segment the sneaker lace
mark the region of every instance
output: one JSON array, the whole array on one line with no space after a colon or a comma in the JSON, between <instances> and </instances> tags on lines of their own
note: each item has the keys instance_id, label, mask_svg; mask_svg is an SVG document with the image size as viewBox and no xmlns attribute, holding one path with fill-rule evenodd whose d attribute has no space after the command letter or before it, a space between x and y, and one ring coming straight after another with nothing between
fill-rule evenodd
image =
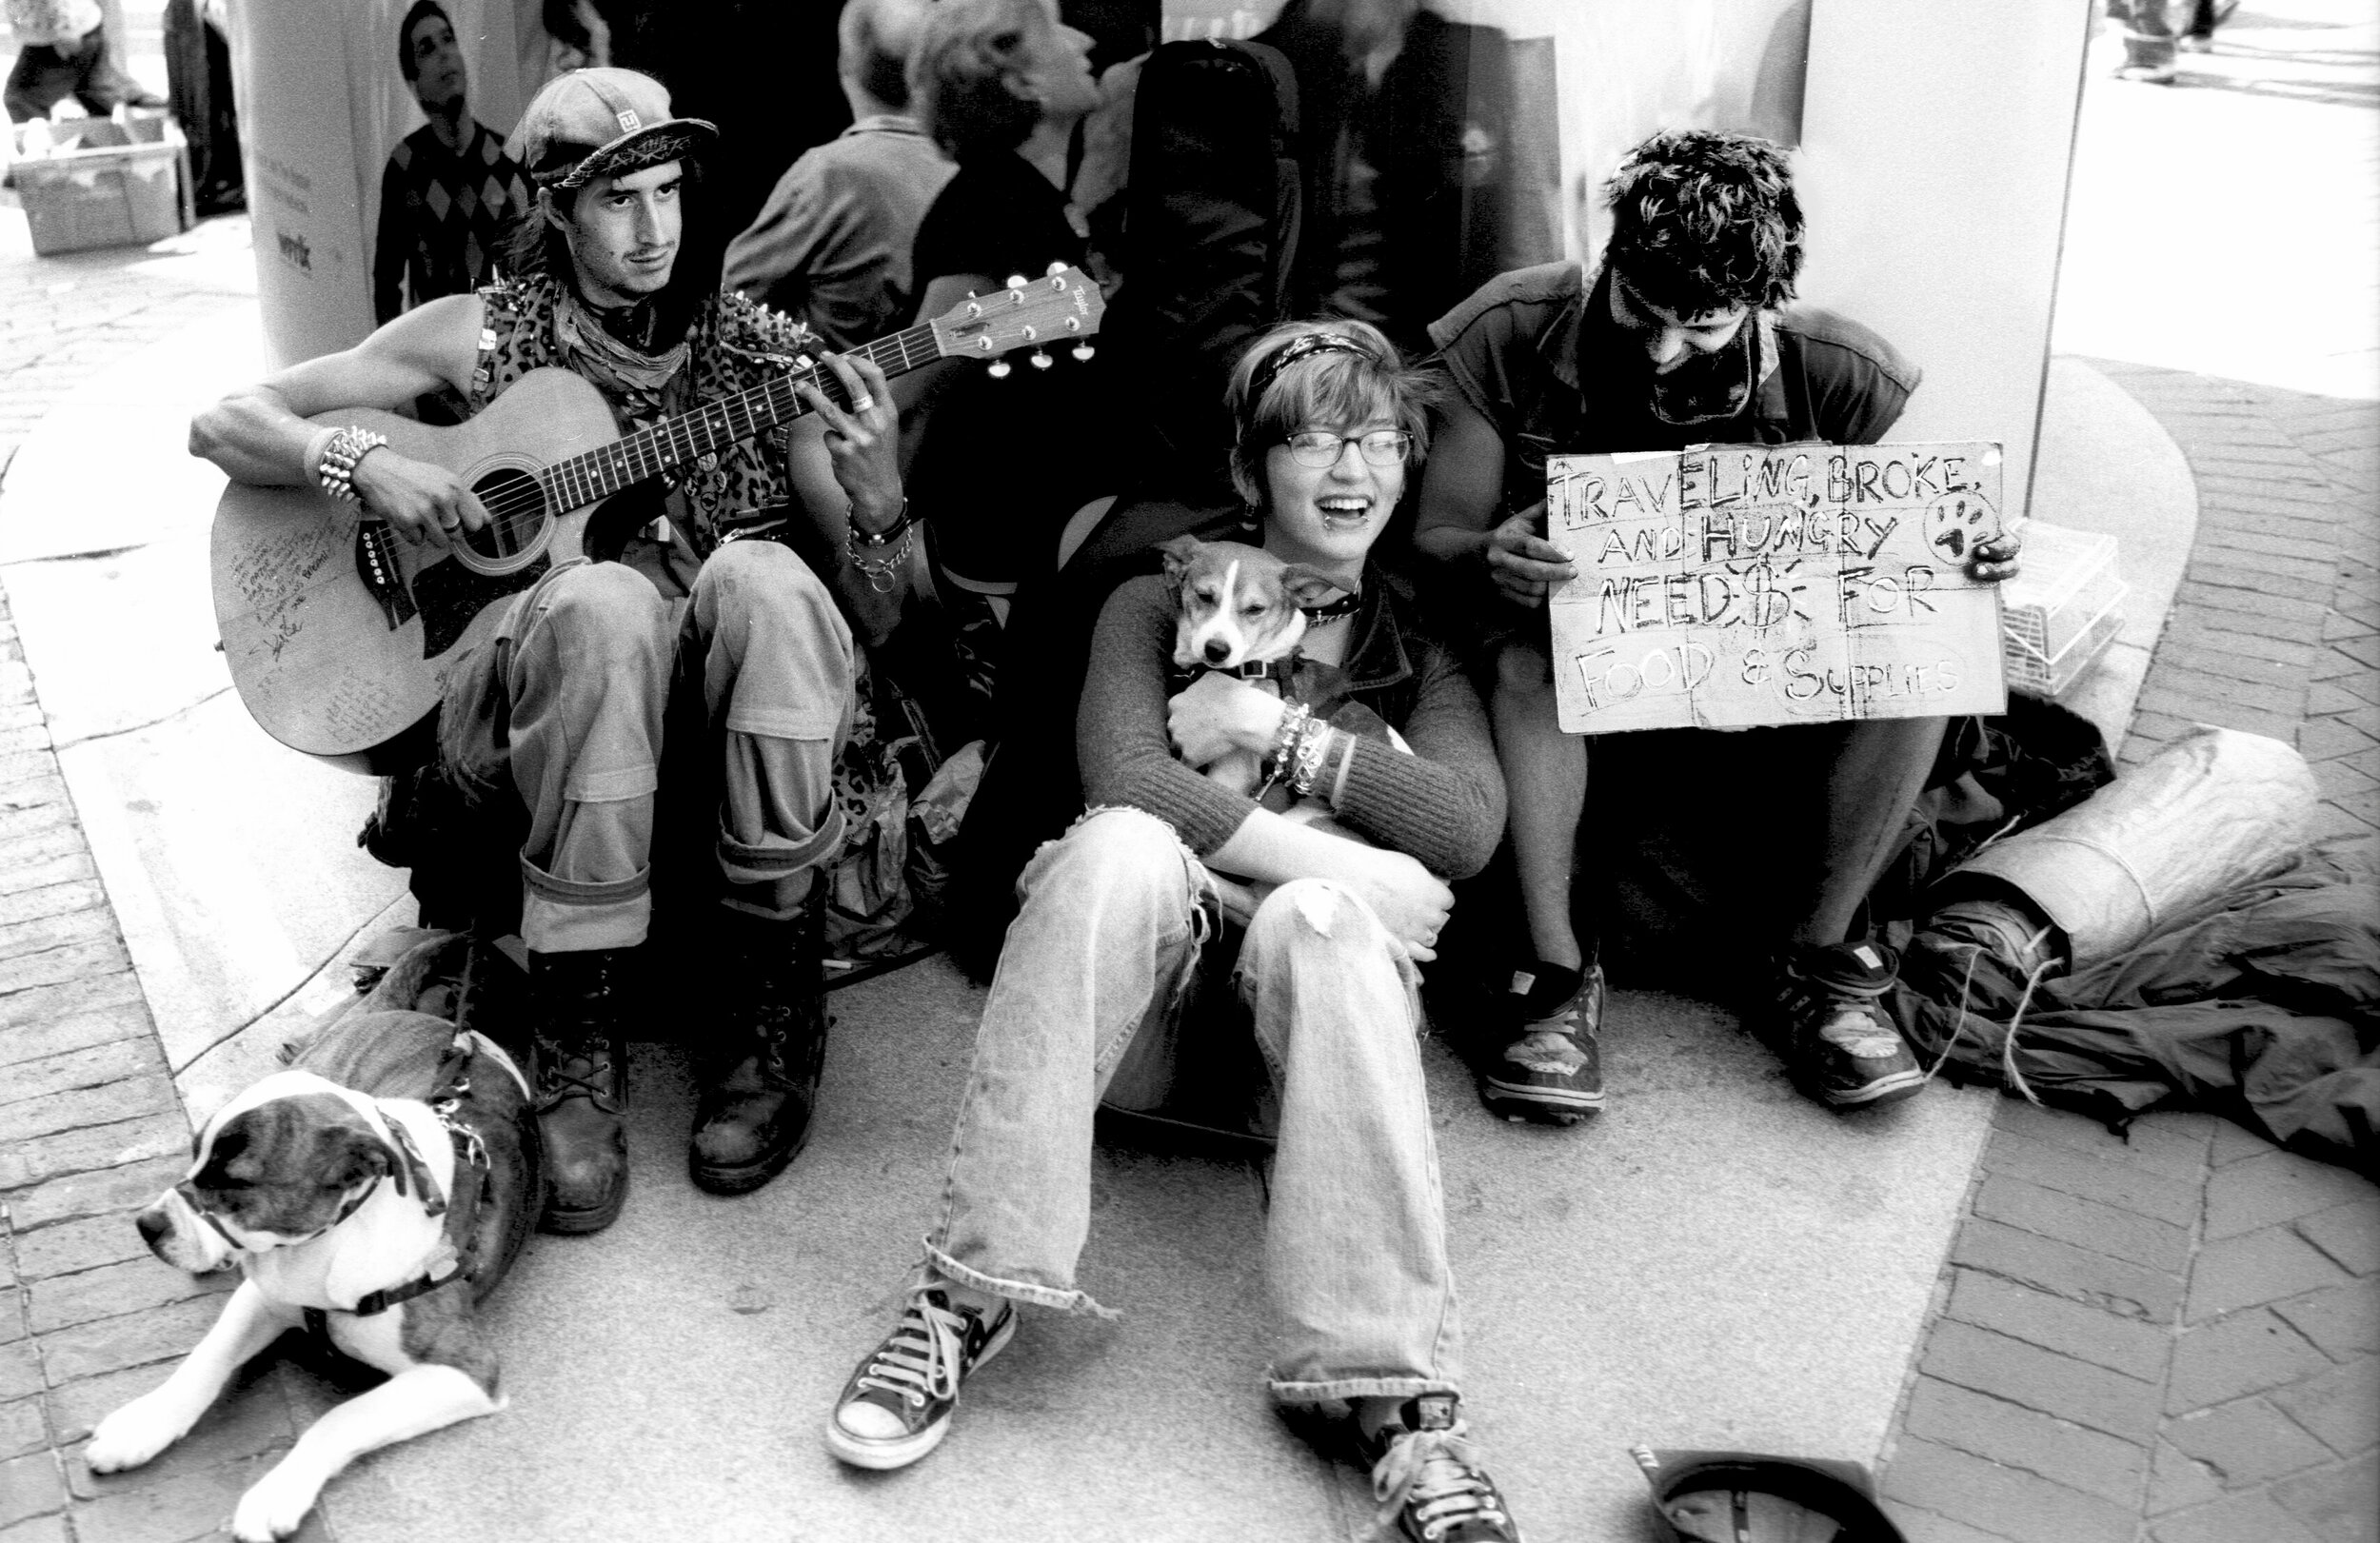
<instances>
[{"instance_id":1,"label":"sneaker lace","mask_svg":"<svg viewBox=\"0 0 2380 1543\"><path fill-rule=\"evenodd\" d=\"M1533 1071L1567 1076L1583 1064L1588 1058L1579 1041L1594 1027L1586 1022L1587 1010L1599 982L1600 965L1590 965L1575 992L1544 1017L1531 1021L1522 1036L1506 1050L1507 1058Z\"/></svg>"},{"instance_id":2,"label":"sneaker lace","mask_svg":"<svg viewBox=\"0 0 2380 1543\"><path fill-rule=\"evenodd\" d=\"M1506 1052L1507 1058L1530 1070L1568 1076L1585 1062L1586 1055L1578 1043L1576 1011L1566 1015L1573 1026L1569 1028L1547 1028L1533 1030L1512 1045Z\"/></svg>"},{"instance_id":3,"label":"sneaker lace","mask_svg":"<svg viewBox=\"0 0 2380 1543\"><path fill-rule=\"evenodd\" d=\"M1870 1058L1892 1055L1902 1043L1897 1033L1878 1022L1866 999L1852 1001L1829 1000L1826 1009L1828 1015L1817 1032L1821 1039L1849 1050L1853 1055Z\"/></svg>"},{"instance_id":4,"label":"sneaker lace","mask_svg":"<svg viewBox=\"0 0 2380 1543\"><path fill-rule=\"evenodd\" d=\"M1435 1539L1461 1522L1477 1519L1500 1528L1506 1520L1499 1496L1482 1470L1465 1426L1459 1422L1451 1428L1399 1434L1373 1469L1373 1487L1380 1508L1375 1518L1373 1537L1382 1539L1394 1537L1400 1515L1409 1512L1419 1525L1424 1538Z\"/></svg>"},{"instance_id":5,"label":"sneaker lace","mask_svg":"<svg viewBox=\"0 0 2380 1543\"><path fill-rule=\"evenodd\" d=\"M1817 1021L1816 1038L1843 1047L1855 1056L1872 1057L1890 1055L1902 1043L1896 1031L1879 1019L1878 1001L1892 989L1890 979L1871 985L1833 979L1811 979L1809 1014Z\"/></svg>"},{"instance_id":6,"label":"sneaker lace","mask_svg":"<svg viewBox=\"0 0 2380 1543\"><path fill-rule=\"evenodd\" d=\"M893 1395L919 1408L930 1399L948 1399L957 1395L968 1322L967 1317L921 1295L912 1298L898 1327L878 1349L867 1369L855 1382L858 1388L875 1388Z\"/></svg>"}]
</instances>

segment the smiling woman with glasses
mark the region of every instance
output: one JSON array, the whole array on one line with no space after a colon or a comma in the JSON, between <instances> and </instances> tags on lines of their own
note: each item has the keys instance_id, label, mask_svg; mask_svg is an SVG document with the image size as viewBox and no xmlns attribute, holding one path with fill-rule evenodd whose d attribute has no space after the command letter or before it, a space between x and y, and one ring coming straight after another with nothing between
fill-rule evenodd
<instances>
[{"instance_id":1,"label":"smiling woman with glasses","mask_svg":"<svg viewBox=\"0 0 2380 1543\"><path fill-rule=\"evenodd\" d=\"M1299 653L1274 692L1213 670L1186 682L1175 665L1177 597L1162 575L1137 576L1117 589L1102 610L1076 727L1088 814L1029 861L979 1028L942 1206L899 1323L856 1370L827 1427L829 1450L858 1467L895 1468L921 1458L943 1438L965 1378L1010 1341L1022 1305L1102 1314L1076 1280L1090 1233L1094 1105L1162 1109L1180 1079L1224 1079L1241 1097L1270 1090L1276 1141L1261 1256L1276 1329L1269 1391L1373 1466L1385 1531L1411 1543L1518 1543L1519 1534L1460 1417L1461 1340L1414 992L1453 901L1445 880L1483 867L1501 835L1504 799L1482 706L1452 650L1421 635L1368 558L1423 452L1429 383L1366 324L1336 321L1285 326L1257 341L1233 373L1234 480L1259 514L1264 556L1234 547L1252 574L1295 564L1311 585ZM1275 768L1271 781L1248 794L1199 772L1233 747L1258 752ZM1354 840L1291 817L1292 789L1327 806Z\"/></svg>"}]
</instances>

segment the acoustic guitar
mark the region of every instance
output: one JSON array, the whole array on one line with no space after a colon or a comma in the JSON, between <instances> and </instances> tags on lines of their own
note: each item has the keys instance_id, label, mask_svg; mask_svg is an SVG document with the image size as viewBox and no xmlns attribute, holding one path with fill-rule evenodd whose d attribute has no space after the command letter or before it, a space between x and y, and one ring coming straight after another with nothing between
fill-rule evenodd
<instances>
[{"instance_id":1,"label":"acoustic guitar","mask_svg":"<svg viewBox=\"0 0 2380 1543\"><path fill-rule=\"evenodd\" d=\"M400 540L388 524L313 487L228 485L212 524L210 571L221 644L241 700L267 733L292 748L365 773L389 770L407 757L400 742L437 708L448 671L494 628L504 603L559 563L578 556L594 507L620 490L786 423L808 410L794 386L804 380L843 402L840 381L823 366L786 372L765 385L622 437L608 404L591 384L556 366L526 372L473 419L445 428L362 407L318 414L316 425L356 425L385 435L396 453L448 468L474 489L491 520L446 551ZM1101 288L1077 269L1063 268L960 304L943 315L856 349L893 376L945 358L981 358L1004 376L1011 351L1070 344L1084 358L1104 307ZM1046 351L1031 355L1035 366L1051 365Z\"/></svg>"}]
</instances>

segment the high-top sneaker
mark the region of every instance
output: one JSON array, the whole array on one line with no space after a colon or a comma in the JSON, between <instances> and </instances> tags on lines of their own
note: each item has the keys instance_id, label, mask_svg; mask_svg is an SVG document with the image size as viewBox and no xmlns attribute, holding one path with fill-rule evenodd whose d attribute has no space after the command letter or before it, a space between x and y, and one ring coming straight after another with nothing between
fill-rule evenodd
<instances>
[{"instance_id":1,"label":"high-top sneaker","mask_svg":"<svg viewBox=\"0 0 2380 1543\"><path fill-rule=\"evenodd\" d=\"M806 1143L816 1104L828 1029L823 995L823 914L815 900L802 918L768 921L739 912L726 912L728 1014L718 1043L709 1048L689 1151L690 1175L698 1186L713 1194L739 1195L757 1189L782 1171Z\"/></svg>"},{"instance_id":2,"label":"high-top sneaker","mask_svg":"<svg viewBox=\"0 0 2380 1543\"><path fill-rule=\"evenodd\" d=\"M1519 1543L1520 1533L1496 1486L1485 1471L1458 1412L1459 1400L1451 1394L1425 1394L1409 1400L1395 1418L1360 1446L1373 1466L1374 1492L1381 1506L1372 1535L1403 1539L1410 1543Z\"/></svg>"},{"instance_id":3,"label":"high-top sneaker","mask_svg":"<svg viewBox=\"0 0 2380 1543\"><path fill-rule=\"evenodd\" d=\"M541 1225L557 1234L587 1234L606 1228L620 1214L628 1183L624 1118L627 1098L624 985L628 949L530 954L530 988L534 1023L534 1087L547 1186Z\"/></svg>"},{"instance_id":4,"label":"high-top sneaker","mask_svg":"<svg viewBox=\"0 0 2380 1543\"><path fill-rule=\"evenodd\" d=\"M989 1314L954 1304L943 1288L922 1284L909 1292L900 1322L854 1371L842 1393L825 1432L828 1450L847 1464L884 1471L912 1464L932 1451L946 1435L964 1379L1006 1346L1019 1321L1013 1304L1002 1301Z\"/></svg>"}]
</instances>

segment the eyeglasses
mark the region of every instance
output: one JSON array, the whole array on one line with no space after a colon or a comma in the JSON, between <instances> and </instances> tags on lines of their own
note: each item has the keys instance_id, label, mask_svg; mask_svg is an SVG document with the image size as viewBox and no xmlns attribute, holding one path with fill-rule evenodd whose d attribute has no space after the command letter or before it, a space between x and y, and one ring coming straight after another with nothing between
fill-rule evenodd
<instances>
[{"instance_id":1,"label":"eyeglasses","mask_svg":"<svg viewBox=\"0 0 2380 1543\"><path fill-rule=\"evenodd\" d=\"M1379 430L1350 436L1317 430L1292 434L1283 439L1294 461L1300 465L1317 469L1334 466L1340 460L1346 444L1358 445L1364 461L1375 467L1401 465L1408 459L1413 436L1401 430Z\"/></svg>"}]
</instances>

